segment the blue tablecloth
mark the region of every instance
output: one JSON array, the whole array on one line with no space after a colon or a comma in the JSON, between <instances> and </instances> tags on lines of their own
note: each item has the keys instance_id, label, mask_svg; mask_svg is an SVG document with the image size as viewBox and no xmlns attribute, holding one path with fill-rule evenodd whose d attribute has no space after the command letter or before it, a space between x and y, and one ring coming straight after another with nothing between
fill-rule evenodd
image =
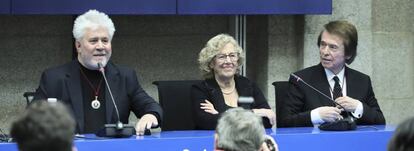
<instances>
[{"instance_id":1,"label":"blue tablecloth","mask_svg":"<svg viewBox=\"0 0 414 151\"><path fill-rule=\"evenodd\" d=\"M358 150L365 151L371 150L376 151L385 151L387 144L395 129L394 126L375 125L377 126L358 126L357 130L351 131L340 131L336 132L330 131L320 131L319 129L310 127L288 128L267 129L265 132L275 138L281 151L310 150L328 150L343 151L347 150L358 151ZM107 139L97 138L91 134L84 135L86 138L78 138L74 141L79 151L113 151L117 150L124 151L149 150L177 150L181 151L187 149L191 151L213 150L214 138L214 131L166 131L164 132L154 133L150 136L134 136L129 138L113 139ZM0 143L0 151L18 151L15 143Z\"/></svg>"}]
</instances>

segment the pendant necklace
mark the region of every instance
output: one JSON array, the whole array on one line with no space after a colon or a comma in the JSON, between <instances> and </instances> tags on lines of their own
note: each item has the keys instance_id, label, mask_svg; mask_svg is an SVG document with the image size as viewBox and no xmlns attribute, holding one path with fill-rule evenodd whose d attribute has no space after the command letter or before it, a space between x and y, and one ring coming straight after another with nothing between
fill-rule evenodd
<instances>
[{"instance_id":1,"label":"pendant necklace","mask_svg":"<svg viewBox=\"0 0 414 151\"><path fill-rule=\"evenodd\" d=\"M102 82L102 78L103 80L102 76L101 78L98 85L96 89L95 88L91 82L87 77L83 71L84 70L80 69L82 74L87 81L90 86L94 92L95 99L91 101L91 107L94 109L99 109L101 105L100 101L98 99L100 89Z\"/></svg>"}]
</instances>

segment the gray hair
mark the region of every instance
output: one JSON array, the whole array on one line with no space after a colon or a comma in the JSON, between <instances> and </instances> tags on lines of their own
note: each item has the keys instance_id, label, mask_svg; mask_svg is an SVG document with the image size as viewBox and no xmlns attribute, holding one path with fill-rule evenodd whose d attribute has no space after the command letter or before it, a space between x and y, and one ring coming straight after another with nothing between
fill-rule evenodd
<instances>
[{"instance_id":1,"label":"gray hair","mask_svg":"<svg viewBox=\"0 0 414 151\"><path fill-rule=\"evenodd\" d=\"M243 64L245 57L243 53L242 54L243 50L237 42L233 37L227 34L220 34L210 39L206 44L204 48L200 51L198 60L199 66L199 68L205 78L209 78L213 77L213 71L210 65L215 56L216 56L225 45L229 43L233 44L236 50L239 54L238 66L240 66Z\"/></svg>"},{"instance_id":2,"label":"gray hair","mask_svg":"<svg viewBox=\"0 0 414 151\"><path fill-rule=\"evenodd\" d=\"M262 119L257 115L250 111L240 108L233 108L222 114L221 118L219 119L218 124L216 128L217 140L217 148L225 150L250 151L259 150L261 146L265 139L265 131L262 123Z\"/></svg>"},{"instance_id":3,"label":"gray hair","mask_svg":"<svg viewBox=\"0 0 414 151\"><path fill-rule=\"evenodd\" d=\"M95 29L99 27L103 27L107 29L109 34L109 38L111 41L115 31L115 29L114 25L111 19L105 14L96 10L90 10L85 13L77 17L74 23L73 30L73 34L74 38L78 41L84 36L85 30L87 28Z\"/></svg>"}]
</instances>

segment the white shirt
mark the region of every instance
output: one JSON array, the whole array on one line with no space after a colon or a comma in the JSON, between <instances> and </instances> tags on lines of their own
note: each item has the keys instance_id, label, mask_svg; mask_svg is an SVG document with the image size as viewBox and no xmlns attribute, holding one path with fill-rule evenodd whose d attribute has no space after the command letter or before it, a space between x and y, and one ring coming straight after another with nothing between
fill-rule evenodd
<instances>
[{"instance_id":1,"label":"white shirt","mask_svg":"<svg viewBox=\"0 0 414 151\"><path fill-rule=\"evenodd\" d=\"M342 69L339 73L335 75L333 72L325 68L325 73L330 86L331 99L333 96L332 90L334 89L335 81L332 79L336 76L339 78L339 83L342 89L342 92L343 96L347 96L346 77L344 76L345 70L345 68L342 68ZM311 120L313 124L314 125L318 125L323 123L325 122L321 119L318 108L317 108L311 111ZM354 117L358 118L362 117L363 111L363 106L361 102L359 102L354 112L351 112L351 113Z\"/></svg>"}]
</instances>

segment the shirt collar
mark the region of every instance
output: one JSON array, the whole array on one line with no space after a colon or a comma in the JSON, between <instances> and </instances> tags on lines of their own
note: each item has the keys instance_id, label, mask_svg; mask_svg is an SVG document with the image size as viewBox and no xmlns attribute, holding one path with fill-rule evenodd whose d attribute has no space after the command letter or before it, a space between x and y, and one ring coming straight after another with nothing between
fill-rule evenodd
<instances>
[{"instance_id":1,"label":"shirt collar","mask_svg":"<svg viewBox=\"0 0 414 151\"><path fill-rule=\"evenodd\" d=\"M332 81L330 80L335 81L333 80L334 76L337 76L339 78L339 82L340 84L343 83L345 70L345 65L337 75L336 75L331 71L328 69L324 68L327 78L328 81Z\"/></svg>"}]
</instances>

